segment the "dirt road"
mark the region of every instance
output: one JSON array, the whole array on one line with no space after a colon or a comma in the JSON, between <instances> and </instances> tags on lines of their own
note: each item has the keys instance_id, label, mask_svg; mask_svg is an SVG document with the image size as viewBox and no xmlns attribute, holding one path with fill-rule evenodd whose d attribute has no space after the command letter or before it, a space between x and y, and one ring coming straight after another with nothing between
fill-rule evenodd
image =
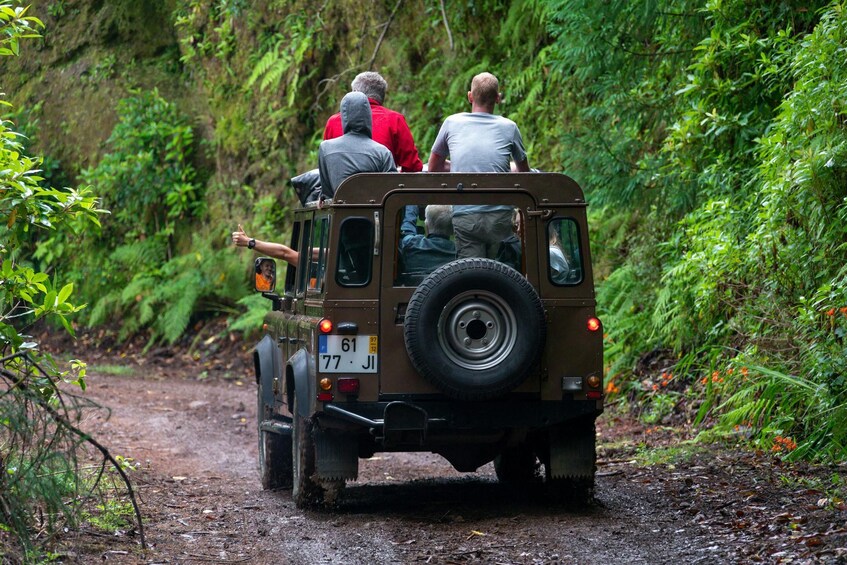
<instances>
[{"instance_id":1,"label":"dirt road","mask_svg":"<svg viewBox=\"0 0 847 565\"><path fill-rule=\"evenodd\" d=\"M632 463L634 450L646 437L643 428L620 434L623 423L605 417L600 427L601 454L595 506L585 509L551 507L536 493L510 490L498 484L490 464L472 475L459 474L437 456L421 454L382 454L361 464L359 481L348 485L341 507L331 511L302 511L294 507L289 492L263 492L258 478L255 421L255 384L248 379L199 381L158 370L130 376L91 375L87 395L113 410L109 420L102 413L83 424L115 453L131 458L141 466L133 475L141 499L149 551L140 551L136 538L121 532L89 547L78 559L126 563L255 563L259 564L366 563L603 563L841 562L847 545L844 504L802 481L809 468L788 468L772 457L706 448L682 461L645 467Z\"/></svg>"}]
</instances>

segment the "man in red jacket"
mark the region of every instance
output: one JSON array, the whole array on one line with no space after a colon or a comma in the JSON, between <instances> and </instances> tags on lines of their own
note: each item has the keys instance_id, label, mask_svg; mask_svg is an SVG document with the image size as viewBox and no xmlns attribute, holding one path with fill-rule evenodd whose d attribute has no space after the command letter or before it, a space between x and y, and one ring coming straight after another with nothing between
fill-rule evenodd
<instances>
[{"instance_id":1,"label":"man in red jacket","mask_svg":"<svg viewBox=\"0 0 847 565\"><path fill-rule=\"evenodd\" d=\"M387 81L378 73L369 71L361 73L354 78L351 85L352 90L364 93L368 97L372 114L372 139L388 148L401 172L420 172L423 166L421 161L410 130L404 116L400 113L386 108L382 105L387 88ZM339 112L328 119L323 136L324 140L332 139L343 136L341 116Z\"/></svg>"}]
</instances>

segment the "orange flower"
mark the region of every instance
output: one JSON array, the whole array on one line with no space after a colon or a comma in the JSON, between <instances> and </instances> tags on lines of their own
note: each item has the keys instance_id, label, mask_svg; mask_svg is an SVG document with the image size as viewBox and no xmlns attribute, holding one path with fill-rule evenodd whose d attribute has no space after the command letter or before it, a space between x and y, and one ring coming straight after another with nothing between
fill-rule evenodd
<instances>
[{"instance_id":1,"label":"orange flower","mask_svg":"<svg viewBox=\"0 0 847 565\"><path fill-rule=\"evenodd\" d=\"M745 377L747 377L748 373L748 369L745 367L744 366L741 370L742 375Z\"/></svg>"},{"instance_id":2,"label":"orange flower","mask_svg":"<svg viewBox=\"0 0 847 565\"><path fill-rule=\"evenodd\" d=\"M841 307L839 310L843 315L847 316L847 307Z\"/></svg>"},{"instance_id":3,"label":"orange flower","mask_svg":"<svg viewBox=\"0 0 847 565\"><path fill-rule=\"evenodd\" d=\"M830 308L826 313L827 316L833 316L835 312L835 308Z\"/></svg>"},{"instance_id":4,"label":"orange flower","mask_svg":"<svg viewBox=\"0 0 847 565\"><path fill-rule=\"evenodd\" d=\"M774 439L774 444L772 447L772 451L775 452L787 451L788 452L793 451L797 446L796 442L790 437L776 436Z\"/></svg>"}]
</instances>

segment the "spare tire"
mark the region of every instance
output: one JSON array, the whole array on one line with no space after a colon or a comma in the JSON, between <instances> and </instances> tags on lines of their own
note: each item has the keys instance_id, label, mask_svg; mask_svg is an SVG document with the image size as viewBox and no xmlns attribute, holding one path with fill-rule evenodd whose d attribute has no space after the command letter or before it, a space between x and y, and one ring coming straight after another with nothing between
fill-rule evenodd
<instances>
[{"instance_id":1,"label":"spare tire","mask_svg":"<svg viewBox=\"0 0 847 565\"><path fill-rule=\"evenodd\" d=\"M406 310L404 325L405 347L415 369L449 397L462 400L484 400L503 395L521 384L536 366L544 345L546 333L545 317L541 301L535 290L521 274L505 264L490 259L469 258L453 261L440 267L424 279L413 294Z\"/></svg>"}]
</instances>

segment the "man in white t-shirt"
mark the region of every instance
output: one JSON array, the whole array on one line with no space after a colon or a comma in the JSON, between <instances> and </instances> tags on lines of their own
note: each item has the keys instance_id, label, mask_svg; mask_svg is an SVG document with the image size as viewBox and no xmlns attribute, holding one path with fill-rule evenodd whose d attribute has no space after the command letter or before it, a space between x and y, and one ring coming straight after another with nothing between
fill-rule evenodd
<instances>
[{"instance_id":1,"label":"man in white t-shirt","mask_svg":"<svg viewBox=\"0 0 847 565\"><path fill-rule=\"evenodd\" d=\"M528 160L519 129L514 122L504 117L493 114L495 105L501 101L498 79L492 74L485 72L474 76L467 97L472 106L471 111L452 115L445 119L433 145L427 169L430 172L509 172L512 160L518 172L530 172ZM509 206L479 206L453 206L453 222L458 258L469 257L482 257L495 258L501 241L512 235L512 218L513 208Z\"/></svg>"}]
</instances>

